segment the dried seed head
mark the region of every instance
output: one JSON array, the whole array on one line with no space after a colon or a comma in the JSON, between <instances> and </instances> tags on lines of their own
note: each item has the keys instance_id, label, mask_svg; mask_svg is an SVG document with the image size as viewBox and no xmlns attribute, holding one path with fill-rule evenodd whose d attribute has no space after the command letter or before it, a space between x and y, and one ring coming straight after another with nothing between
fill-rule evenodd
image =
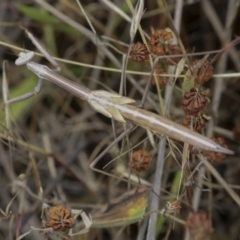
<instances>
[{"instance_id":1,"label":"dried seed head","mask_svg":"<svg viewBox=\"0 0 240 240\"><path fill-rule=\"evenodd\" d=\"M190 114L186 114L183 120L183 123L182 124L188 128L200 133L201 132L203 127L205 126L205 122L203 118L201 113L197 113L196 115Z\"/></svg>"},{"instance_id":2,"label":"dried seed head","mask_svg":"<svg viewBox=\"0 0 240 240\"><path fill-rule=\"evenodd\" d=\"M173 36L171 32L164 30L156 30L152 35L150 41L151 49L154 54L159 56L167 54L167 53L169 50L169 44L173 38Z\"/></svg>"},{"instance_id":3,"label":"dried seed head","mask_svg":"<svg viewBox=\"0 0 240 240\"><path fill-rule=\"evenodd\" d=\"M156 80L158 81L160 88L164 87L168 81L168 77L160 76L156 76ZM155 69L155 71L156 75L165 74L166 74L166 71L165 70L161 68L159 68ZM152 84L155 85L156 85L155 77L154 79L153 77Z\"/></svg>"},{"instance_id":4,"label":"dried seed head","mask_svg":"<svg viewBox=\"0 0 240 240\"><path fill-rule=\"evenodd\" d=\"M191 236L193 236L195 240L210 240L210 234L213 232L212 223L210 219L208 219L208 217L206 213L191 213L186 222L186 225L185 225L188 229Z\"/></svg>"},{"instance_id":5,"label":"dried seed head","mask_svg":"<svg viewBox=\"0 0 240 240\"><path fill-rule=\"evenodd\" d=\"M213 66L210 64L210 60L206 60L202 63L201 64L201 60L195 59L193 62L193 66L195 78L195 81L196 83L201 85L210 80L213 74Z\"/></svg>"},{"instance_id":6,"label":"dried seed head","mask_svg":"<svg viewBox=\"0 0 240 240\"><path fill-rule=\"evenodd\" d=\"M177 55L182 54L182 52L181 48L177 45L169 45L169 49L167 53L167 55ZM171 65L174 63L176 64L180 61L182 57L170 57L167 59L167 63Z\"/></svg>"},{"instance_id":7,"label":"dried seed head","mask_svg":"<svg viewBox=\"0 0 240 240\"><path fill-rule=\"evenodd\" d=\"M233 133L235 140L240 141L240 124L236 125L234 129L233 128Z\"/></svg>"},{"instance_id":8,"label":"dried seed head","mask_svg":"<svg viewBox=\"0 0 240 240\"><path fill-rule=\"evenodd\" d=\"M71 210L62 205L52 206L48 211L48 220L46 224L46 227L53 228L53 230L58 231L65 231L68 229L72 229L75 224L75 220L72 216Z\"/></svg>"},{"instance_id":9,"label":"dried seed head","mask_svg":"<svg viewBox=\"0 0 240 240\"><path fill-rule=\"evenodd\" d=\"M136 171L139 172L145 171L149 169L151 163L152 157L150 153L146 151L142 150L138 150L138 151L133 152L131 160L129 165L131 169Z\"/></svg>"},{"instance_id":10,"label":"dried seed head","mask_svg":"<svg viewBox=\"0 0 240 240\"><path fill-rule=\"evenodd\" d=\"M145 44L138 42L135 44L134 42L131 46L130 53L130 59L141 62L142 61L148 60L149 58L149 52Z\"/></svg>"},{"instance_id":11,"label":"dried seed head","mask_svg":"<svg viewBox=\"0 0 240 240\"><path fill-rule=\"evenodd\" d=\"M207 94L198 90L199 89L193 88L190 91L190 92L185 93L182 100L182 106L184 110L187 114L195 114L199 112L204 108L208 101L206 97Z\"/></svg>"},{"instance_id":12,"label":"dried seed head","mask_svg":"<svg viewBox=\"0 0 240 240\"><path fill-rule=\"evenodd\" d=\"M219 152L207 151L203 151L204 156L211 162L221 162L225 157L226 159L226 154ZM226 143L224 138L220 137L216 138L212 138L212 140L223 147L227 149L229 149L227 144Z\"/></svg>"}]
</instances>

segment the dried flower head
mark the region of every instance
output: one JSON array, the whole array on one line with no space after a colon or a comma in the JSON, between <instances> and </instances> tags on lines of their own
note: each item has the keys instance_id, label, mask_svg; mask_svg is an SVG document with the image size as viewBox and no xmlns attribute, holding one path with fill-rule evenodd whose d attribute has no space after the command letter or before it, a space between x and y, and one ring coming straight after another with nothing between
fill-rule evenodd
<instances>
[{"instance_id":1,"label":"dried flower head","mask_svg":"<svg viewBox=\"0 0 240 240\"><path fill-rule=\"evenodd\" d=\"M58 231L63 231L63 232L69 229L73 228L73 225L74 227L76 221L75 220L72 216L71 210L66 207L62 205L58 205L56 206L50 207L50 209L48 211L48 220L46 223L46 227L49 228L53 228L53 230Z\"/></svg>"},{"instance_id":2,"label":"dried flower head","mask_svg":"<svg viewBox=\"0 0 240 240\"><path fill-rule=\"evenodd\" d=\"M240 124L236 125L234 129L233 128L233 133L235 140L240 141Z\"/></svg>"},{"instance_id":3,"label":"dried flower head","mask_svg":"<svg viewBox=\"0 0 240 240\"><path fill-rule=\"evenodd\" d=\"M157 80L160 87L161 88L165 86L168 81L168 77L160 76L156 76L156 80ZM165 70L161 68L159 68L155 69L155 71L156 75L165 74L166 74L166 71ZM154 79L153 77L152 84L155 85L156 85L155 77Z\"/></svg>"},{"instance_id":4,"label":"dried flower head","mask_svg":"<svg viewBox=\"0 0 240 240\"><path fill-rule=\"evenodd\" d=\"M210 219L208 219L208 217L206 213L191 213L186 222L186 225L185 225L188 229L191 236L194 237L194 240L210 240L210 234L213 232L212 223Z\"/></svg>"},{"instance_id":5,"label":"dried flower head","mask_svg":"<svg viewBox=\"0 0 240 240\"><path fill-rule=\"evenodd\" d=\"M150 41L151 49L154 54L159 56L167 54L169 50L169 44L173 38L173 34L169 31L163 30L156 30L152 35Z\"/></svg>"},{"instance_id":6,"label":"dried flower head","mask_svg":"<svg viewBox=\"0 0 240 240\"><path fill-rule=\"evenodd\" d=\"M167 53L167 55L177 55L182 54L182 52L181 48L177 45L169 45L169 49ZM171 64L175 63L176 64L180 61L182 57L170 57L167 59L167 63L171 65Z\"/></svg>"},{"instance_id":7,"label":"dried flower head","mask_svg":"<svg viewBox=\"0 0 240 240\"><path fill-rule=\"evenodd\" d=\"M196 83L201 85L210 80L213 74L213 67L210 63L210 60L206 60L202 63L201 64L201 60L195 59L193 62L193 66L195 78L195 81Z\"/></svg>"},{"instance_id":8,"label":"dried flower head","mask_svg":"<svg viewBox=\"0 0 240 240\"><path fill-rule=\"evenodd\" d=\"M189 114L195 114L199 112L204 108L208 101L206 97L207 94L203 92L202 92L195 88L192 88L190 91L190 92L185 93L182 100L182 106L185 112Z\"/></svg>"},{"instance_id":9,"label":"dried flower head","mask_svg":"<svg viewBox=\"0 0 240 240\"><path fill-rule=\"evenodd\" d=\"M149 58L149 52L145 44L138 42L137 43L133 43L131 46L130 53L130 59L141 62L142 61L148 60Z\"/></svg>"},{"instance_id":10,"label":"dried flower head","mask_svg":"<svg viewBox=\"0 0 240 240\"><path fill-rule=\"evenodd\" d=\"M203 153L208 160L212 162L221 162L225 157L226 159L226 154L219 152L207 151L203 151ZM212 140L223 147L227 149L229 149L227 144L226 143L224 138L220 137L216 138L212 138Z\"/></svg>"},{"instance_id":11,"label":"dried flower head","mask_svg":"<svg viewBox=\"0 0 240 240\"><path fill-rule=\"evenodd\" d=\"M152 155L148 152L144 150L140 150L133 152L131 160L129 165L131 169L136 170L134 171L140 172L148 170L150 166L152 158Z\"/></svg>"},{"instance_id":12,"label":"dried flower head","mask_svg":"<svg viewBox=\"0 0 240 240\"><path fill-rule=\"evenodd\" d=\"M205 122L203 118L201 113L196 113L198 114L186 114L183 120L183 123L182 124L188 128L200 133L201 132L203 127L205 126Z\"/></svg>"}]
</instances>

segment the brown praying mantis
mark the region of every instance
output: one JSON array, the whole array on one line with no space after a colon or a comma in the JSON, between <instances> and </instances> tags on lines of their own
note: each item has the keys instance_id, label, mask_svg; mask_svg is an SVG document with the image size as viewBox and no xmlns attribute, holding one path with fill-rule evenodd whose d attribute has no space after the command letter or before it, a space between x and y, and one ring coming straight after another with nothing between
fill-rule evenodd
<instances>
[{"instance_id":1,"label":"brown praying mantis","mask_svg":"<svg viewBox=\"0 0 240 240\"><path fill-rule=\"evenodd\" d=\"M27 32L27 34L43 55L56 67L56 71L51 70L47 66L36 63L32 60L34 56L34 52L21 52L15 62L17 66L26 64L27 68L39 77L37 85L34 92L28 93L10 100L5 97L4 103L7 105L30 98L40 92L44 79L52 82L79 98L88 102L93 109L110 118L119 122L124 123L129 120L139 126L159 134L163 134L169 137L194 146L201 149L209 151L220 152L228 154L234 154L231 150L225 148L216 143L209 138L187 128L180 124L174 122L169 119L143 109L141 109L131 104L135 102L133 98L126 97L116 93L103 90L97 90L93 91L56 73L59 69L57 62L53 59L49 53L45 50L31 33ZM102 156L102 154L91 163L90 167L96 170L94 167L97 162ZM129 128L124 134L120 135L118 141L128 134L132 129Z\"/></svg>"},{"instance_id":2,"label":"brown praying mantis","mask_svg":"<svg viewBox=\"0 0 240 240\"><path fill-rule=\"evenodd\" d=\"M34 56L34 52L27 52L29 53L20 52L19 57L16 61L16 65L21 65L26 64L27 68L39 77L38 83L33 93L28 93L17 98L5 101L5 104L9 104L29 98L37 94L40 90L44 79L50 81L66 90L67 91L81 99L88 102L92 108L106 116L119 122L126 123L126 120L129 120L141 127L148 129L157 133L166 135L172 138L192 145L198 148L210 151L220 152L228 154L234 154L231 150L224 148L207 137L185 127L166 118L142 109L130 104L135 102L135 100L121 95L119 94L103 90L97 90L93 91L58 74L46 66L31 61Z\"/></svg>"}]
</instances>

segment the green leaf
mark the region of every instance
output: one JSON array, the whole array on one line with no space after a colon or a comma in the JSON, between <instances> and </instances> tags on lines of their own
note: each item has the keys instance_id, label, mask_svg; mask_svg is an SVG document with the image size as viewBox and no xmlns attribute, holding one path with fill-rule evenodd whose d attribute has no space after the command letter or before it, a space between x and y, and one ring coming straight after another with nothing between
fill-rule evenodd
<instances>
[{"instance_id":1,"label":"green leaf","mask_svg":"<svg viewBox=\"0 0 240 240\"><path fill-rule=\"evenodd\" d=\"M171 194L176 196L178 194L178 190L180 186L179 185L179 184L181 180L181 171L177 171L179 172L176 172L171 188ZM171 202L176 200L175 197L171 197L173 198L169 198L168 202L169 201Z\"/></svg>"},{"instance_id":2,"label":"green leaf","mask_svg":"<svg viewBox=\"0 0 240 240\"><path fill-rule=\"evenodd\" d=\"M175 175L171 188L171 194L173 195L177 195L178 192L179 184L181 177L181 171L178 171ZM166 219L163 215L159 215L157 223L156 236L158 236L159 235L164 224L166 220ZM172 201L177 200L173 197L171 197L167 200L170 202L174 202Z\"/></svg>"},{"instance_id":3,"label":"green leaf","mask_svg":"<svg viewBox=\"0 0 240 240\"><path fill-rule=\"evenodd\" d=\"M125 226L136 222L140 220L144 215L146 210L147 204L147 196L148 191L144 188L136 188L111 201L103 207L99 212L92 216L93 222L92 227L99 228Z\"/></svg>"},{"instance_id":4,"label":"green leaf","mask_svg":"<svg viewBox=\"0 0 240 240\"><path fill-rule=\"evenodd\" d=\"M10 99L17 97L29 92L33 92L35 87L36 87L38 77L34 74L31 74L29 78L24 80L21 84L15 87L10 89ZM23 101L14 103L10 105L10 109L11 117L16 120L22 116L27 109L31 108L37 99L37 98L35 95L34 97Z\"/></svg>"},{"instance_id":5,"label":"green leaf","mask_svg":"<svg viewBox=\"0 0 240 240\"><path fill-rule=\"evenodd\" d=\"M60 21L60 20L48 13L48 12L41 8L40 9L35 7L30 7L22 4L18 4L16 7L23 15L28 17L32 19L33 20L37 21L37 22L45 24L45 23L52 24L59 23Z\"/></svg>"},{"instance_id":6,"label":"green leaf","mask_svg":"<svg viewBox=\"0 0 240 240\"><path fill-rule=\"evenodd\" d=\"M68 25L64 23L56 17L52 15L44 9L40 8L26 6L22 4L18 4L16 7L23 15L28 17L37 22L43 24L47 24L52 25L53 28L54 26L54 30L57 30L73 36L81 36L81 34L75 29Z\"/></svg>"},{"instance_id":7,"label":"green leaf","mask_svg":"<svg viewBox=\"0 0 240 240\"><path fill-rule=\"evenodd\" d=\"M175 73L175 81L177 79L182 72L184 68L185 64L185 58L180 58L182 59L178 62Z\"/></svg>"},{"instance_id":8,"label":"green leaf","mask_svg":"<svg viewBox=\"0 0 240 240\"><path fill-rule=\"evenodd\" d=\"M191 74L189 70L188 70L185 75L184 77L182 86L183 94L186 92L187 92L191 91L189 90L194 87L194 79Z\"/></svg>"},{"instance_id":9,"label":"green leaf","mask_svg":"<svg viewBox=\"0 0 240 240\"><path fill-rule=\"evenodd\" d=\"M55 40L54 28L50 24L46 24L43 29L44 31L44 35L45 41L47 44L48 49L49 49L54 56L55 56L59 55L57 53L56 38Z\"/></svg>"}]
</instances>

